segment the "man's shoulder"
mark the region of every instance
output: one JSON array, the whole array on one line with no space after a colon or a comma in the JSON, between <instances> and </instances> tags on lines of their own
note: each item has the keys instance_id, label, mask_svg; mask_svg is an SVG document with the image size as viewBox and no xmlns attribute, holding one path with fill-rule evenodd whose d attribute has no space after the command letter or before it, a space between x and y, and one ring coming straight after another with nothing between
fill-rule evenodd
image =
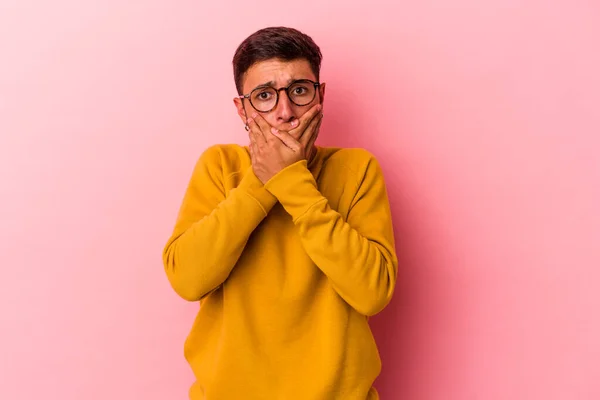
<instances>
[{"instance_id":1,"label":"man's shoulder","mask_svg":"<svg viewBox=\"0 0 600 400\"><path fill-rule=\"evenodd\" d=\"M200 157L210 160L215 160L219 159L222 161L234 160L234 159L243 157L247 152L245 147L237 144L225 143L219 144L214 144L205 149L202 153Z\"/></svg>"},{"instance_id":2,"label":"man's shoulder","mask_svg":"<svg viewBox=\"0 0 600 400\"><path fill-rule=\"evenodd\" d=\"M249 157L248 150L243 146L236 144L223 143L221 144L214 144L205 149L200 156L200 163L206 165L207 168L212 169L217 169L223 172L227 172L236 171L243 167Z\"/></svg>"},{"instance_id":3,"label":"man's shoulder","mask_svg":"<svg viewBox=\"0 0 600 400\"><path fill-rule=\"evenodd\" d=\"M346 148L332 147L323 149L328 153L327 164L350 170L357 174L361 173L371 162L377 158L369 151L363 148Z\"/></svg>"},{"instance_id":4,"label":"man's shoulder","mask_svg":"<svg viewBox=\"0 0 600 400\"><path fill-rule=\"evenodd\" d=\"M332 150L332 157L336 157L338 159L353 163L367 161L375 156L368 150L363 148L354 147L350 148L331 147L333 148L324 148Z\"/></svg>"}]
</instances>

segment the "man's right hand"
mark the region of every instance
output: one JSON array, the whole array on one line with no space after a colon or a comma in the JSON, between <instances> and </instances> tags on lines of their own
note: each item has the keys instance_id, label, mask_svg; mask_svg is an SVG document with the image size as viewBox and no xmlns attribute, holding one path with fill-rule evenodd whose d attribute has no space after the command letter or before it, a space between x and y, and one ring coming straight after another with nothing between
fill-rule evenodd
<instances>
[{"instance_id":1,"label":"man's right hand","mask_svg":"<svg viewBox=\"0 0 600 400\"><path fill-rule=\"evenodd\" d=\"M278 130L270 125L263 117L255 113L248 121L250 142L250 152L254 173L264 184L273 176L286 167L298 161L309 158L312 154L313 144L316 139L322 118L321 105L317 104L304 114L299 120L298 126L288 132Z\"/></svg>"}]
</instances>

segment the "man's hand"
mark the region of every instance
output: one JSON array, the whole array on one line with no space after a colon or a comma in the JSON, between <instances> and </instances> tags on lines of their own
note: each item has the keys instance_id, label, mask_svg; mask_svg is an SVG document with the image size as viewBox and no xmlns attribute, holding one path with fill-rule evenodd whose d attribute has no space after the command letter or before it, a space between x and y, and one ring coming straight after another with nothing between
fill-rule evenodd
<instances>
[{"instance_id":1,"label":"man's hand","mask_svg":"<svg viewBox=\"0 0 600 400\"><path fill-rule=\"evenodd\" d=\"M319 104L313 107L300 118L298 126L286 132L270 126L260 115L256 114L248 120L250 143L250 153L254 172L263 184L284 168L308 157L312 154L314 143L317 137L322 118L321 105Z\"/></svg>"}]
</instances>

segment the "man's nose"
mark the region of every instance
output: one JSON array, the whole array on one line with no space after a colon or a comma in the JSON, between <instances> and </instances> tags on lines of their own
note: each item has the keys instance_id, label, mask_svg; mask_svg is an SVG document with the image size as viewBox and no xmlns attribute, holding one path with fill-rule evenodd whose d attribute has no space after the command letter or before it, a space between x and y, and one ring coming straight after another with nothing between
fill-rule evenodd
<instances>
[{"instance_id":1,"label":"man's nose","mask_svg":"<svg viewBox=\"0 0 600 400\"><path fill-rule=\"evenodd\" d=\"M285 90L280 89L279 94L279 100L277 106L274 111L275 111L277 119L284 122L288 122L294 117L293 110L293 105L290 100Z\"/></svg>"}]
</instances>

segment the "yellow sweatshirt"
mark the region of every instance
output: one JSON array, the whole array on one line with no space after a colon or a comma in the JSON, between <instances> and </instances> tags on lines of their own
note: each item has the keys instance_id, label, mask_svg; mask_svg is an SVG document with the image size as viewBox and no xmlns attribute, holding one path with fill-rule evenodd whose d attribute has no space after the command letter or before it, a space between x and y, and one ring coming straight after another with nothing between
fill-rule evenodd
<instances>
[{"instance_id":1,"label":"yellow sweatshirt","mask_svg":"<svg viewBox=\"0 0 600 400\"><path fill-rule=\"evenodd\" d=\"M389 202L382 172L376 158L366 150L319 147L309 165L305 159L285 168L263 185L253 172L247 146L228 144L212 146L203 152L194 170L181 207L174 230L163 251L164 268L173 288L183 299L200 302L199 311L184 347L184 353L197 379L190 389L191 400L373 400L379 397L372 385L381 368L380 358L367 319L384 308L392 296L397 276L397 261Z\"/></svg>"}]
</instances>

